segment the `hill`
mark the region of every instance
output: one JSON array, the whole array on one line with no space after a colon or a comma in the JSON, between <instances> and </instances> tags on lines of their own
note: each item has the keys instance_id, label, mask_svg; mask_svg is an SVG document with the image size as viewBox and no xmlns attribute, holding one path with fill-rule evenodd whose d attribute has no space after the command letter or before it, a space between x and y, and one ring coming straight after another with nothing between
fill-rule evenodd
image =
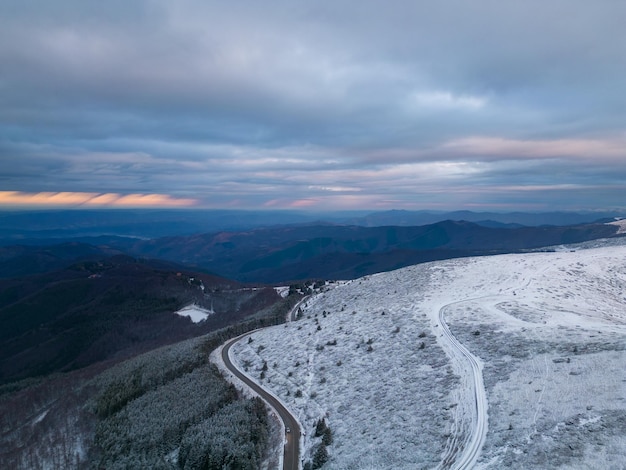
<instances>
[{"instance_id":1,"label":"hill","mask_svg":"<svg viewBox=\"0 0 626 470\"><path fill-rule=\"evenodd\" d=\"M306 301L299 321L253 333L233 348L240 367L284 401L299 417L306 430L306 458L313 461L323 445L330 457L329 468L432 468L460 462L481 421L486 433L476 436L482 450L477 461L482 468L610 468L625 459L626 407L624 403L623 365L626 358L626 245L564 251L490 256L434 262L370 276L340 284ZM444 321L456 340L475 358L488 404L484 415L477 410L469 358L455 353L452 343L444 333ZM321 420L331 430L332 440L318 429Z\"/></svg>"},{"instance_id":2,"label":"hill","mask_svg":"<svg viewBox=\"0 0 626 470\"><path fill-rule=\"evenodd\" d=\"M93 468L121 469L136 468L188 469L233 466L240 468L259 468L262 461L271 468L276 467L282 442L278 440L277 424L268 417L266 409L260 401L244 399L235 388L226 383L214 366L208 363L208 352L223 341L255 328L282 321L298 296L283 299L269 309L260 312L252 319L222 330L154 350L124 361L99 363L85 368L19 384L21 388L11 393L8 386L0 388L0 468L23 470L54 468L74 469Z\"/></svg>"},{"instance_id":3,"label":"hill","mask_svg":"<svg viewBox=\"0 0 626 470\"><path fill-rule=\"evenodd\" d=\"M428 468L459 458L477 418L472 413L466 364L452 356L442 336L442 311L452 333L480 359L488 402L489 426L482 449L481 465L550 469L573 462L620 462L625 454L619 437L625 432L626 412L620 399L620 368L624 360L624 289L626 285L623 239L613 238L613 247L586 250L570 247L547 252L469 258L429 263L340 283L306 302L299 321L255 334L240 349L240 365L297 410L307 432L306 459L329 453L331 466L369 465L384 468ZM239 394L224 384L207 360L208 352L226 339L261 326L280 322L299 296L279 297L274 289L253 289L236 282L154 261L120 255L73 263L61 270L0 282L0 323L3 381L32 378L0 387L1 467L14 468L64 467L68 468L105 467L195 468L214 456L220 466L230 459L249 462L270 461L283 444L270 438L279 435L257 404L240 400ZM216 312L200 324L173 314L174 310L194 302ZM225 331L154 350L158 346L200 334L226 324L234 325ZM385 254L385 245L372 238L370 248ZM585 239L592 228L566 234ZM453 247L464 243L459 236L450 238ZM259 438L253 450L243 445ZM455 227L462 231L464 224L440 224ZM322 419L327 429L315 430ZM486 239L466 243L494 243ZM588 245L608 245L605 240Z\"/></svg>"},{"instance_id":4,"label":"hill","mask_svg":"<svg viewBox=\"0 0 626 470\"><path fill-rule=\"evenodd\" d=\"M66 242L64 243L41 246L18 245L0 246L0 278L8 278L25 276L59 270L73 263L96 260L122 253L118 250L113 249L106 246L96 246L89 244L77 242Z\"/></svg>"},{"instance_id":5,"label":"hill","mask_svg":"<svg viewBox=\"0 0 626 470\"><path fill-rule=\"evenodd\" d=\"M84 367L99 361L116 357L128 357L159 346L202 334L242 320L248 316L278 301L280 297L273 288L252 289L237 282L172 266L163 262L142 260L123 255L75 263L61 270L12 279L0 279L0 383ZM213 313L201 323L194 323L187 317L173 314L188 304L200 305ZM57 253L61 250L57 247L46 251ZM77 251L69 250L73 256Z\"/></svg>"}]
</instances>

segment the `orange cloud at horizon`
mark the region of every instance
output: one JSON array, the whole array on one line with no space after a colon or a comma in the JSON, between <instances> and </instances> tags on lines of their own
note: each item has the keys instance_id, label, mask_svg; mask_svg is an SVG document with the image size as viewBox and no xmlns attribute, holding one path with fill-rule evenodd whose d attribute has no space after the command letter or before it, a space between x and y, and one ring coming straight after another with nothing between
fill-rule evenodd
<instances>
[{"instance_id":1,"label":"orange cloud at horizon","mask_svg":"<svg viewBox=\"0 0 626 470\"><path fill-rule=\"evenodd\" d=\"M45 192L31 193L16 191L0 191L0 206L83 206L100 207L104 206L115 207L188 207L196 205L199 201L189 198L178 198L163 194L129 194L107 193L67 192Z\"/></svg>"}]
</instances>

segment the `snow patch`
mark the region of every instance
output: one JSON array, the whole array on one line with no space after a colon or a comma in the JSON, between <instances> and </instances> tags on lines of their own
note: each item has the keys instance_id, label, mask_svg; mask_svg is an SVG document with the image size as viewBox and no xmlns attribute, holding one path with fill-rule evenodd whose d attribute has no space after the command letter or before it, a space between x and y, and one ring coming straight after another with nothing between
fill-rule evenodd
<instances>
[{"instance_id":1,"label":"snow patch","mask_svg":"<svg viewBox=\"0 0 626 470\"><path fill-rule=\"evenodd\" d=\"M277 293L283 298L286 298L289 294L290 287L288 286L279 286L274 288Z\"/></svg>"},{"instance_id":2,"label":"snow patch","mask_svg":"<svg viewBox=\"0 0 626 470\"><path fill-rule=\"evenodd\" d=\"M175 312L174 313L180 316L185 316L190 318L193 323L198 323L207 319L211 315L215 313L212 309L210 310L206 309L195 304L191 304Z\"/></svg>"},{"instance_id":3,"label":"snow patch","mask_svg":"<svg viewBox=\"0 0 626 470\"><path fill-rule=\"evenodd\" d=\"M32 424L33 426L39 423L45 418L49 411L50 410L45 410L33 420Z\"/></svg>"}]
</instances>

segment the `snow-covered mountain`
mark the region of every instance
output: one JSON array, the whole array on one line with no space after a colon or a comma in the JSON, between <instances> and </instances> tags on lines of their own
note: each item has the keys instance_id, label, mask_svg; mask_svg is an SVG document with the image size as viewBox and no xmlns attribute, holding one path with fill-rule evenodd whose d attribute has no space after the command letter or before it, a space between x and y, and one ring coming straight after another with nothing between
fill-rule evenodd
<instances>
[{"instance_id":1,"label":"snow-covered mountain","mask_svg":"<svg viewBox=\"0 0 626 470\"><path fill-rule=\"evenodd\" d=\"M355 469L450 468L462 460L479 422L487 421L486 435L477 437L481 450L477 462L477 468L621 468L626 457L626 246L612 242L613 246L595 248L450 260L419 265L338 284L304 303L299 321L259 331L235 345L234 358L247 372L283 400L298 416L306 429L304 461L309 460L322 439L314 436L315 423L323 417L332 431L333 443L326 447L331 458L325 468ZM471 367L466 357L461 356L444 333L446 325L459 343L476 358L487 400L486 416L476 409Z\"/></svg>"}]
</instances>

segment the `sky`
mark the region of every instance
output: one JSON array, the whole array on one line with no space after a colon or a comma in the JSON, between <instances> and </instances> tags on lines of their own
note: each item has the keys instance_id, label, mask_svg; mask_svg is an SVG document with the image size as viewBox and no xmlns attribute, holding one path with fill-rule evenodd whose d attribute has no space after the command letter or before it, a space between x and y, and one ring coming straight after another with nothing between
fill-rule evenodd
<instances>
[{"instance_id":1,"label":"sky","mask_svg":"<svg viewBox=\"0 0 626 470\"><path fill-rule=\"evenodd\" d=\"M529 211L626 209L626 2L615 0L432 0L360 1L146 0L5 0L0 3L0 208L55 206L70 207L183 207L243 209L377 210L398 209Z\"/></svg>"}]
</instances>

